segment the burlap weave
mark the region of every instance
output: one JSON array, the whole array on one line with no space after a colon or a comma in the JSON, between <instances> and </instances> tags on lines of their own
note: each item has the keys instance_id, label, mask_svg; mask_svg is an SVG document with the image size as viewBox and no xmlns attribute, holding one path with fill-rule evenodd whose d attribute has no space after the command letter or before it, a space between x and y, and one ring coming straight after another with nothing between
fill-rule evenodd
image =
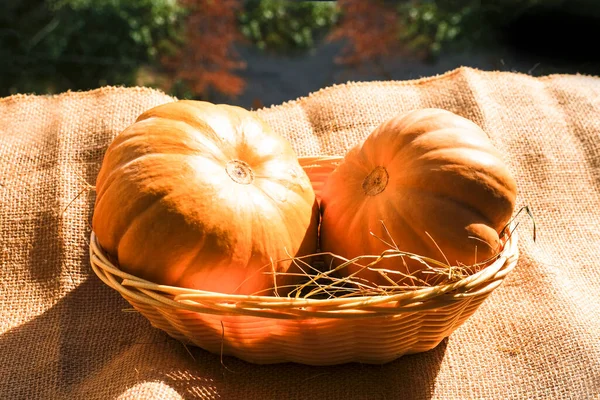
<instances>
[{"instance_id":1,"label":"burlap weave","mask_svg":"<svg viewBox=\"0 0 600 400\"><path fill-rule=\"evenodd\" d=\"M463 399L600 399L600 78L562 75L542 78L462 68L437 77L405 82L356 83L331 87L304 98L257 112L275 129L289 139L300 155L340 155L384 120L400 112L422 107L440 107L458 113L481 125L504 155L519 184L519 204L532 207L538 229L538 241L533 243L530 219L522 218L519 228L521 257L516 269L466 324L433 351L404 357L383 367L354 364L319 368L290 364L257 367L229 357L222 359L195 348L188 349L154 328L140 314L122 311L130 307L116 292L106 286L92 273L86 254L94 196L85 182L94 183L105 149L114 136L148 108L174 99L151 89L104 88L84 93L67 93L51 97L18 95L0 100L0 399L184 399Z\"/></svg>"}]
</instances>

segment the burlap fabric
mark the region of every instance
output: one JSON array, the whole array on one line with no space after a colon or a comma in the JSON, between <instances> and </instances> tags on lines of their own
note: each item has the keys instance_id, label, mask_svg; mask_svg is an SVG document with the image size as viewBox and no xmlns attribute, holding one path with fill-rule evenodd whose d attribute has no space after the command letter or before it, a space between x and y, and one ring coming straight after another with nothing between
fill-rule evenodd
<instances>
[{"instance_id":1,"label":"burlap fabric","mask_svg":"<svg viewBox=\"0 0 600 400\"><path fill-rule=\"evenodd\" d=\"M129 307L119 294L106 286L91 272L87 253L94 194L87 186L94 183L105 149L114 136L148 108L174 99L151 89L105 88L83 93L68 93L50 97L17 95L0 100L0 221L1 227L0 334L0 398L5 399L178 399L183 398L222 399L501 399L588 399L600 397L600 170L600 78L580 76L552 76L543 78L462 68L437 77L406 82L356 83L331 87L301 99L258 112L294 145L300 155L338 155L367 135L378 123L400 112L422 107L441 107L478 122L503 153L519 184L519 205L529 205L534 212L539 238L534 244L530 219L520 218L520 260L515 270L468 322L433 351L405 357L380 367L355 364L318 368L292 364L257 366L185 347L154 328L139 314L123 311Z\"/></svg>"}]
</instances>

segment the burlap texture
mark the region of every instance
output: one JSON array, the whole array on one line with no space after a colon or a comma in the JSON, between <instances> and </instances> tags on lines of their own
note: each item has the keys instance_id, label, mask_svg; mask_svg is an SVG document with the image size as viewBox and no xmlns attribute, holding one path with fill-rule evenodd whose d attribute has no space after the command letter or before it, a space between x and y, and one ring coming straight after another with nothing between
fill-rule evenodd
<instances>
[{"instance_id":1,"label":"burlap texture","mask_svg":"<svg viewBox=\"0 0 600 400\"><path fill-rule=\"evenodd\" d=\"M292 364L255 366L227 357L223 359L195 348L188 349L154 328L139 314L121 311L130 307L116 292L106 286L92 273L88 260L88 241L94 196L85 182L94 183L105 149L114 136L148 108L174 99L151 89L105 88L83 93L67 93L51 97L18 95L0 100L0 225L1 229L0 316L0 399L139 399L221 398L226 399L492 399L553 398L588 399L600 397L600 152L600 78L558 75L543 78L462 68L437 77L405 82L356 83L331 87L304 98L257 112L292 142L299 155L337 155L362 139L379 123L400 112L423 107L441 107L480 123L503 154L518 183L520 205L530 205L535 215L539 238L534 244L530 219L521 217L519 226L521 259L515 270L466 323L433 351L404 357L383 367L354 364L318 368Z\"/></svg>"}]
</instances>

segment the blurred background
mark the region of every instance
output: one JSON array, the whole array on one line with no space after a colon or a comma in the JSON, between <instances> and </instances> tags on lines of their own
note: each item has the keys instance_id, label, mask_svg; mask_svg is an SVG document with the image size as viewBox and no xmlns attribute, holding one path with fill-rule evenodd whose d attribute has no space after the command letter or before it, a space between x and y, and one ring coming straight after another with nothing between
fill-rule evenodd
<instances>
[{"instance_id":1,"label":"blurred background","mask_svg":"<svg viewBox=\"0 0 600 400\"><path fill-rule=\"evenodd\" d=\"M408 0L402 1L373 0L305 1L277 0L0 0L0 97L18 93L52 94L70 90L85 90L107 85L139 85L155 87L178 97L230 103L254 109L291 100L332 84L353 81L411 79L438 74L463 65L488 70L516 71L536 76L558 73L600 74L600 0L469 0L457 1Z\"/></svg>"}]
</instances>

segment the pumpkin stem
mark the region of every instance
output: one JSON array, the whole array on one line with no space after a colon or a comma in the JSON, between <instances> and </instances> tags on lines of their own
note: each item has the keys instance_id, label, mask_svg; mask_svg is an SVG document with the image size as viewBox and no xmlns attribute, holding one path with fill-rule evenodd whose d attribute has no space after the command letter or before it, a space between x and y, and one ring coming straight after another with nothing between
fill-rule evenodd
<instances>
[{"instance_id":1,"label":"pumpkin stem","mask_svg":"<svg viewBox=\"0 0 600 400\"><path fill-rule=\"evenodd\" d=\"M237 183L246 185L252 183L254 179L254 175L252 170L246 162L237 159L229 161L226 165L226 171L232 180Z\"/></svg>"},{"instance_id":2,"label":"pumpkin stem","mask_svg":"<svg viewBox=\"0 0 600 400\"><path fill-rule=\"evenodd\" d=\"M363 189L365 194L369 196L374 196L385 190L388 183L389 177L387 170L383 166L378 166L369 173L369 174L364 180L362 184Z\"/></svg>"}]
</instances>

